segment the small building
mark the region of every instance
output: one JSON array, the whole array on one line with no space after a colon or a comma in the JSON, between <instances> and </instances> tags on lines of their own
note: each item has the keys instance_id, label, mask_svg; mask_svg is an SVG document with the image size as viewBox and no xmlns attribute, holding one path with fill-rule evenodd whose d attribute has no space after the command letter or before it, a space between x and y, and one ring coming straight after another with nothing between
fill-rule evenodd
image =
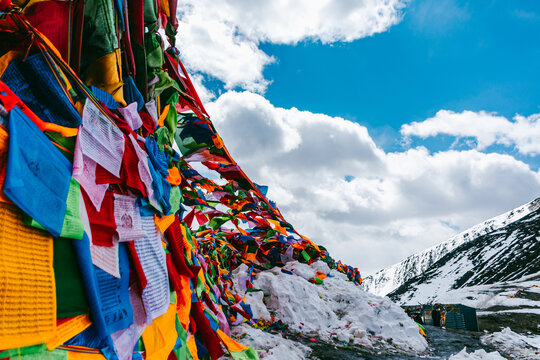
<instances>
[{"instance_id":1,"label":"small building","mask_svg":"<svg viewBox=\"0 0 540 360\"><path fill-rule=\"evenodd\" d=\"M401 307L409 314L416 314L421 313L425 325L434 325L433 318L433 311L439 308L440 314L440 325L450 329L454 329L472 331L479 331L476 313L476 309L460 304L428 304L424 305L405 305Z\"/></svg>"}]
</instances>

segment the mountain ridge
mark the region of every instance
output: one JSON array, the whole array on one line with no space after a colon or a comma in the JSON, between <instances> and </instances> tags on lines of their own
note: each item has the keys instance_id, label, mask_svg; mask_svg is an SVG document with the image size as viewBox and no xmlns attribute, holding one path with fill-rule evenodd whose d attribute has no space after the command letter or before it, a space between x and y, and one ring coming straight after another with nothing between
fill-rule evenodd
<instances>
[{"instance_id":1,"label":"mountain ridge","mask_svg":"<svg viewBox=\"0 0 540 360\"><path fill-rule=\"evenodd\" d=\"M410 255L401 261L393 265L365 278L362 285L363 289L377 295L383 296L392 292L409 280L425 271L431 266L456 248L477 238L502 228L514 222L519 220L540 208L540 198L535 199L514 209L480 223L440 243L418 253Z\"/></svg>"},{"instance_id":2,"label":"mountain ridge","mask_svg":"<svg viewBox=\"0 0 540 360\"><path fill-rule=\"evenodd\" d=\"M400 302L424 303L438 301L450 291L478 286L514 281L536 273L540 272L540 207L523 217L503 227L462 244L446 254L422 273L408 280L388 295L392 300Z\"/></svg>"}]
</instances>

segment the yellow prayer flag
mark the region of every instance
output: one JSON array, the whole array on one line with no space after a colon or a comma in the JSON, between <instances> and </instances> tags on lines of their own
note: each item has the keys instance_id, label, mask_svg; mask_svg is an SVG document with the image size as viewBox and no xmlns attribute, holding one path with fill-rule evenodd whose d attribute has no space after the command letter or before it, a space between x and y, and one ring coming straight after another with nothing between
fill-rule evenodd
<instances>
[{"instance_id":1,"label":"yellow prayer flag","mask_svg":"<svg viewBox=\"0 0 540 360\"><path fill-rule=\"evenodd\" d=\"M56 332L54 336L48 341L46 345L48 350L52 350L59 346L66 341L72 338L90 326L92 322L90 320L88 314L84 314L69 319L56 326Z\"/></svg>"},{"instance_id":2,"label":"yellow prayer flag","mask_svg":"<svg viewBox=\"0 0 540 360\"><path fill-rule=\"evenodd\" d=\"M147 326L142 335L143 342L145 347L146 353L145 360L160 360L167 359L174 347L178 336L176 329L176 304L170 304L170 305L166 313L153 320L152 324Z\"/></svg>"},{"instance_id":3,"label":"yellow prayer flag","mask_svg":"<svg viewBox=\"0 0 540 360\"><path fill-rule=\"evenodd\" d=\"M8 349L45 343L54 335L56 324L56 300L55 281L53 269L53 240L51 235L44 231L24 225L22 219L22 212L14 205L0 203L0 300L0 349Z\"/></svg>"}]
</instances>

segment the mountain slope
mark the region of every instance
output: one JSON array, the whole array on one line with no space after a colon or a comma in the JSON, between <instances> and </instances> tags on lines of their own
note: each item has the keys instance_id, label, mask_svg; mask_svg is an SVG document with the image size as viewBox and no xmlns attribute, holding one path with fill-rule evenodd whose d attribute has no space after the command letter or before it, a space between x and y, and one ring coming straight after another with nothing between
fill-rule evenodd
<instances>
[{"instance_id":1,"label":"mountain slope","mask_svg":"<svg viewBox=\"0 0 540 360\"><path fill-rule=\"evenodd\" d=\"M449 252L433 264L422 273L410 279L388 295L391 299L403 303L416 302L424 303L433 300L451 290L481 285L512 281L540 272L540 209L537 208L529 214L490 233L482 235L459 246Z\"/></svg>"},{"instance_id":2,"label":"mountain slope","mask_svg":"<svg viewBox=\"0 0 540 360\"><path fill-rule=\"evenodd\" d=\"M520 219L540 208L540 197L513 210L493 218L474 226L459 234L441 243L416 254L411 255L400 262L380 271L373 275L365 278L362 285L365 290L381 296L388 294L409 280L422 273L432 265L453 250L463 244L471 241L485 234L487 234L499 229Z\"/></svg>"}]
</instances>

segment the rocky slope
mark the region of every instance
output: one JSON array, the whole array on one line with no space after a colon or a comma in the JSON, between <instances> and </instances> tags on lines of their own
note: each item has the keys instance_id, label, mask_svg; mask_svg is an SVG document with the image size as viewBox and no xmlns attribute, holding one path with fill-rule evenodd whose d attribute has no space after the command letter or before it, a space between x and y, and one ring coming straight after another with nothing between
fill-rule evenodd
<instances>
[{"instance_id":1,"label":"rocky slope","mask_svg":"<svg viewBox=\"0 0 540 360\"><path fill-rule=\"evenodd\" d=\"M422 303L437 301L450 294L467 294L466 298L473 298L482 292L477 290L484 286L486 291L496 288L495 284L501 284L515 282L516 288L512 289L517 292L521 285L530 287L534 291L538 289L531 280L536 279L540 269L540 210L536 204L536 209L529 207L530 213L491 232L479 236L460 245L449 251L420 274L405 281L401 286L390 293L389 297L396 301L403 303L417 302ZM483 306L479 303L476 307L485 308L490 307L487 303ZM516 298L516 294L510 295L506 298ZM453 299L445 299L447 303Z\"/></svg>"},{"instance_id":2,"label":"rocky slope","mask_svg":"<svg viewBox=\"0 0 540 360\"><path fill-rule=\"evenodd\" d=\"M416 276L423 273L435 263L463 244L473 241L482 236L503 228L525 217L540 208L540 197L513 210L488 220L480 224L474 226L442 243L434 246L416 254L411 255L400 262L388 268L382 270L371 276L366 277L362 285L365 290L381 296L388 294Z\"/></svg>"}]
</instances>

